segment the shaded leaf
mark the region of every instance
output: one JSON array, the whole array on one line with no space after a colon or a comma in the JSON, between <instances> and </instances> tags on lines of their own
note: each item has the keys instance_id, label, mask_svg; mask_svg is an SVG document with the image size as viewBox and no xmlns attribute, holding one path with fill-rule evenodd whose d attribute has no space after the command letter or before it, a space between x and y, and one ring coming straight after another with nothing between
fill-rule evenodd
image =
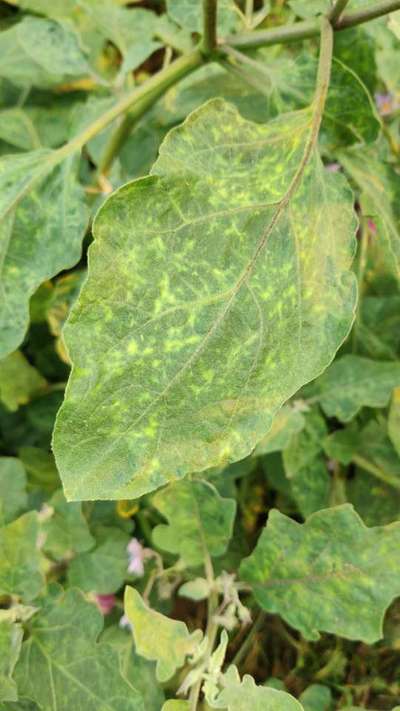
<instances>
[{"instance_id":1,"label":"shaded leaf","mask_svg":"<svg viewBox=\"0 0 400 711\"><path fill-rule=\"evenodd\" d=\"M400 577L397 572L397 551L400 539L400 524L396 523L383 527L367 528L351 506L346 504L315 513L303 524L299 524L275 510L271 511L268 522L252 554L241 565L240 571L242 578L252 584L255 597L263 609L280 615L308 639L318 639L320 631L330 632L351 639L359 639L371 644L382 636L382 626L385 610L400 591Z\"/></svg>"},{"instance_id":2,"label":"shaded leaf","mask_svg":"<svg viewBox=\"0 0 400 711\"><path fill-rule=\"evenodd\" d=\"M389 164L384 161L379 155L376 146L363 147L340 152L339 159L345 169L354 181L360 191L360 200L363 213L373 219L377 230L377 239L381 242L393 261L398 275L400 267L400 177Z\"/></svg>"},{"instance_id":3,"label":"shaded leaf","mask_svg":"<svg viewBox=\"0 0 400 711\"><path fill-rule=\"evenodd\" d=\"M76 586L87 592L93 591L99 594L107 594L115 592L121 587L127 575L128 562L127 547L129 536L118 528L104 528L95 549L75 556L68 569L68 581L71 586Z\"/></svg>"},{"instance_id":4,"label":"shaded leaf","mask_svg":"<svg viewBox=\"0 0 400 711\"><path fill-rule=\"evenodd\" d=\"M27 601L34 599L44 585L44 581L41 571L41 558L37 543L39 530L36 512L31 511L0 529L0 595L15 595L20 596Z\"/></svg>"},{"instance_id":5,"label":"shaded leaf","mask_svg":"<svg viewBox=\"0 0 400 711\"><path fill-rule=\"evenodd\" d=\"M230 711L269 711L302 711L303 707L300 703L286 692L263 686L257 686L253 678L246 674L241 681L236 667L231 666L222 678L222 682L223 689L215 700L210 704L212 708L221 708Z\"/></svg>"},{"instance_id":6,"label":"shaded leaf","mask_svg":"<svg viewBox=\"0 0 400 711\"><path fill-rule=\"evenodd\" d=\"M201 565L208 554L214 557L224 555L232 535L236 506L236 502L232 499L222 498L214 487L208 482L199 480L185 479L184 481L173 483L158 492L152 499L152 503L169 522L168 525L157 525L153 531L153 541L157 547L180 556L185 565L190 566Z\"/></svg>"},{"instance_id":7,"label":"shaded leaf","mask_svg":"<svg viewBox=\"0 0 400 711\"><path fill-rule=\"evenodd\" d=\"M198 629L190 635L184 622L171 619L148 607L140 595L134 588L127 586L125 590L125 612L131 624L137 653L148 659L157 661L157 679L161 682L167 681L175 672L179 668L183 666L187 657L195 653L202 639L202 633Z\"/></svg>"},{"instance_id":8,"label":"shaded leaf","mask_svg":"<svg viewBox=\"0 0 400 711\"><path fill-rule=\"evenodd\" d=\"M28 87L35 86L41 88L54 86L63 82L89 73L90 69L78 43L77 37L63 24L35 17L26 16L11 28L0 33L0 76L5 78L20 86Z\"/></svg>"},{"instance_id":9,"label":"shaded leaf","mask_svg":"<svg viewBox=\"0 0 400 711\"><path fill-rule=\"evenodd\" d=\"M21 511L27 507L26 476L24 468L22 464L18 459L10 457L0 457L0 521L2 520L6 523L13 520Z\"/></svg>"},{"instance_id":10,"label":"shaded leaf","mask_svg":"<svg viewBox=\"0 0 400 711\"><path fill-rule=\"evenodd\" d=\"M312 111L293 113L263 127L243 120L232 107L216 99L198 110L166 138L152 176L126 185L108 199L96 218L94 244L91 248L89 277L66 325L65 337L74 368L55 431L54 449L68 499L107 498L134 498L186 473L244 458L267 432L273 416L290 395L325 368L350 328L355 300L355 280L349 270L354 244L354 218L351 194L342 176L326 173L312 144Z\"/></svg>"},{"instance_id":11,"label":"shaded leaf","mask_svg":"<svg viewBox=\"0 0 400 711\"><path fill-rule=\"evenodd\" d=\"M141 696L121 674L118 652L109 645L95 642L102 628L102 617L95 606L85 600L81 593L75 590L70 590L55 598L45 601L43 609L33 618L29 638L23 643L21 656L16 669L16 677L20 694L37 702L42 711L67 711L80 708L90 711L145 711Z\"/></svg>"},{"instance_id":12,"label":"shaded leaf","mask_svg":"<svg viewBox=\"0 0 400 711\"><path fill-rule=\"evenodd\" d=\"M393 389L400 384L400 363L375 361L354 355L345 355L334 363L319 379L316 384L318 389L321 406L329 417L335 417L343 422L347 422L353 418L362 407L385 407L388 403Z\"/></svg>"},{"instance_id":13,"label":"shaded leaf","mask_svg":"<svg viewBox=\"0 0 400 711\"><path fill-rule=\"evenodd\" d=\"M16 682L11 678L20 652L23 634L21 626L8 621L0 621L0 702L5 701L16 701L18 697Z\"/></svg>"},{"instance_id":14,"label":"shaded leaf","mask_svg":"<svg viewBox=\"0 0 400 711\"><path fill-rule=\"evenodd\" d=\"M331 691L328 687L321 684L311 684L301 695L299 699L305 711L331 711L332 707L332 695Z\"/></svg>"},{"instance_id":15,"label":"shaded leaf","mask_svg":"<svg viewBox=\"0 0 400 711\"><path fill-rule=\"evenodd\" d=\"M81 251L81 244L87 221L87 213L84 201L84 193L76 178L77 158L69 156L61 163L64 153L40 149L30 153L6 156L0 159L0 214L2 221L0 236L0 250L2 254L1 271L3 293L0 305L0 332L1 336L0 355L4 356L16 348L23 339L28 323L29 298L43 281L50 278L63 269L73 266L78 261Z\"/></svg>"},{"instance_id":16,"label":"shaded leaf","mask_svg":"<svg viewBox=\"0 0 400 711\"><path fill-rule=\"evenodd\" d=\"M39 393L46 388L46 381L38 371L37 369L32 366L20 351L16 351L0 361L0 398L9 410L13 411L17 410L19 406L28 403L31 397Z\"/></svg>"},{"instance_id":17,"label":"shaded leaf","mask_svg":"<svg viewBox=\"0 0 400 711\"><path fill-rule=\"evenodd\" d=\"M49 554L56 559L60 559L67 555L74 553L82 553L95 546L95 540L90 533L87 523L82 513L82 508L80 503L67 503L62 491L58 491L48 500L48 505L53 510L53 514L43 523L42 528L46 536L43 548L45 552Z\"/></svg>"}]
</instances>

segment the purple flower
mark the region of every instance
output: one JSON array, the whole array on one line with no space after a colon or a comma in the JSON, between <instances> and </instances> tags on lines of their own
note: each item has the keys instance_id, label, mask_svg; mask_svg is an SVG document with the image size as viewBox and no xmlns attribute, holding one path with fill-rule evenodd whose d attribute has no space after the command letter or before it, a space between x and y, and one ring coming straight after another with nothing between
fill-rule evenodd
<instances>
[{"instance_id":1,"label":"purple flower","mask_svg":"<svg viewBox=\"0 0 400 711\"><path fill-rule=\"evenodd\" d=\"M108 594L104 595L95 595L97 605L102 614L106 615L110 614L116 603L116 598L114 594Z\"/></svg>"},{"instance_id":2,"label":"purple flower","mask_svg":"<svg viewBox=\"0 0 400 711\"><path fill-rule=\"evenodd\" d=\"M341 169L341 167L339 163L335 162L324 165L326 169L329 172L335 173L340 171Z\"/></svg>"},{"instance_id":3,"label":"purple flower","mask_svg":"<svg viewBox=\"0 0 400 711\"><path fill-rule=\"evenodd\" d=\"M400 108L400 102L398 98L391 93L376 93L375 96L375 100L379 113L383 116L388 115Z\"/></svg>"},{"instance_id":4,"label":"purple flower","mask_svg":"<svg viewBox=\"0 0 400 711\"><path fill-rule=\"evenodd\" d=\"M140 577L144 575L144 566L145 550L141 544L136 538L132 538L127 547L128 557L129 557L128 572L133 573Z\"/></svg>"},{"instance_id":5,"label":"purple flower","mask_svg":"<svg viewBox=\"0 0 400 711\"><path fill-rule=\"evenodd\" d=\"M367 223L369 229L372 234L376 234L377 232L377 228L375 222L370 218L368 218Z\"/></svg>"},{"instance_id":6,"label":"purple flower","mask_svg":"<svg viewBox=\"0 0 400 711\"><path fill-rule=\"evenodd\" d=\"M123 629L127 629L131 630L132 628L132 626L126 614L123 614L120 619L119 622L119 626Z\"/></svg>"}]
</instances>

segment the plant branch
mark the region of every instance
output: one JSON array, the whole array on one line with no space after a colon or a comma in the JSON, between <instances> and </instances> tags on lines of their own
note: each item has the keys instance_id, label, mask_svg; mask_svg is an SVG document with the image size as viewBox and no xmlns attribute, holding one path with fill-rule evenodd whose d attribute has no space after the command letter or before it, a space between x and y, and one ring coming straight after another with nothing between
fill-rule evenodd
<instances>
[{"instance_id":1,"label":"plant branch","mask_svg":"<svg viewBox=\"0 0 400 711\"><path fill-rule=\"evenodd\" d=\"M82 148L86 143L116 119L130 109L129 119L133 122L138 120L150 106L172 86L204 63L204 58L199 50L194 50L176 60L164 69L154 75L140 86L133 89L124 96L113 106L66 144L55 152L59 160ZM109 144L106 148L105 153L111 153L110 143L114 151L118 149L115 135L120 127L112 136Z\"/></svg>"},{"instance_id":2,"label":"plant branch","mask_svg":"<svg viewBox=\"0 0 400 711\"><path fill-rule=\"evenodd\" d=\"M352 458L352 462L361 468L370 473L378 479L382 481L397 490L400 490L400 479L396 476L390 474L386 472L379 467L363 457L355 454Z\"/></svg>"},{"instance_id":3,"label":"plant branch","mask_svg":"<svg viewBox=\"0 0 400 711\"><path fill-rule=\"evenodd\" d=\"M267 616L264 611L260 610L257 615L252 626L249 631L243 642L237 651L232 661L232 665L238 666L246 659L248 651L253 644L254 643L254 639L265 622Z\"/></svg>"},{"instance_id":4,"label":"plant branch","mask_svg":"<svg viewBox=\"0 0 400 711\"><path fill-rule=\"evenodd\" d=\"M331 23L334 24L337 22L343 13L349 1L350 0L336 0L336 1L332 8L328 14L328 18Z\"/></svg>"},{"instance_id":5,"label":"plant branch","mask_svg":"<svg viewBox=\"0 0 400 711\"><path fill-rule=\"evenodd\" d=\"M320 26L318 17L313 19L292 24L265 30L255 30L251 32L230 36L223 39L222 44L228 44L234 47L245 49L253 49L259 47L270 46L276 44L284 44L314 37L318 35L320 31ZM334 31L340 31L367 22L394 11L400 9L400 0L380 0L364 8L347 13L341 16L338 21L334 24Z\"/></svg>"},{"instance_id":6,"label":"plant branch","mask_svg":"<svg viewBox=\"0 0 400 711\"><path fill-rule=\"evenodd\" d=\"M201 47L202 53L207 57L214 51L217 45L217 0L203 0L202 4L203 8L203 33Z\"/></svg>"}]
</instances>

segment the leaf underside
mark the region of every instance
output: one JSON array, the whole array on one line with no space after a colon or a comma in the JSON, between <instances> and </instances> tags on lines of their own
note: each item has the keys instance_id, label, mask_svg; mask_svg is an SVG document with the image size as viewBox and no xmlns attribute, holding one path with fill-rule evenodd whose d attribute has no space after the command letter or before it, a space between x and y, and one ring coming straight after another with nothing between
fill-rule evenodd
<instances>
[{"instance_id":1,"label":"leaf underside","mask_svg":"<svg viewBox=\"0 0 400 711\"><path fill-rule=\"evenodd\" d=\"M108 199L96 218L88 280L65 328L65 338L74 368L55 430L54 451L68 499L134 498L185 474L245 458L266 433L278 408L301 386L326 368L351 327L356 299L355 279L350 271L356 223L352 194L343 175L326 173L313 143L313 109L289 113L263 126L244 120L232 106L217 99L200 108L166 138L151 176L127 184Z\"/></svg>"}]
</instances>

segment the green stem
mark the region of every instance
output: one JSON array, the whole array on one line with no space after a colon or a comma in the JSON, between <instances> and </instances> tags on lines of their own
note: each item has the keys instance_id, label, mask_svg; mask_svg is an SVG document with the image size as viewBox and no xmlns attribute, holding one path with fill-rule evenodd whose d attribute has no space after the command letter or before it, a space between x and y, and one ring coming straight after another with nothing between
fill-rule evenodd
<instances>
[{"instance_id":1,"label":"green stem","mask_svg":"<svg viewBox=\"0 0 400 711\"><path fill-rule=\"evenodd\" d=\"M264 611L260 610L257 615L253 624L243 642L236 653L232 661L232 665L238 666L246 659L249 649L253 645L254 639L266 620L266 614Z\"/></svg>"},{"instance_id":2,"label":"green stem","mask_svg":"<svg viewBox=\"0 0 400 711\"><path fill-rule=\"evenodd\" d=\"M205 61L200 51L197 49L179 58L138 87L134 88L124 96L111 108L56 152L59 160L80 149L91 139L116 119L130 109L130 121L137 121L151 105L171 87L183 78L201 66ZM113 145L113 150L117 150L119 144L114 133L109 142ZM110 146L106 146L105 154L111 153Z\"/></svg>"},{"instance_id":3,"label":"green stem","mask_svg":"<svg viewBox=\"0 0 400 711\"><path fill-rule=\"evenodd\" d=\"M202 4L203 10L203 33L201 47L202 53L207 57L209 57L215 49L217 44L217 0L203 0Z\"/></svg>"},{"instance_id":4,"label":"green stem","mask_svg":"<svg viewBox=\"0 0 400 711\"><path fill-rule=\"evenodd\" d=\"M290 43L313 37L318 35L320 30L318 17L313 19L292 24L265 30L255 30L251 32L227 37L223 39L223 44L228 44L234 47L245 49L253 49L259 47ZM362 9L353 11L341 16L339 20L334 26L334 31L340 31L369 21L385 15L396 10L400 9L400 0L381 0Z\"/></svg>"},{"instance_id":5,"label":"green stem","mask_svg":"<svg viewBox=\"0 0 400 711\"><path fill-rule=\"evenodd\" d=\"M331 10L328 14L328 18L332 24L335 24L339 19L343 13L349 1L350 0L336 0L336 1Z\"/></svg>"},{"instance_id":6,"label":"green stem","mask_svg":"<svg viewBox=\"0 0 400 711\"><path fill-rule=\"evenodd\" d=\"M370 473L378 479L398 490L400 490L400 480L396 477L389 474L376 465L371 462L363 457L355 454L352 458L352 462L361 468Z\"/></svg>"}]
</instances>

